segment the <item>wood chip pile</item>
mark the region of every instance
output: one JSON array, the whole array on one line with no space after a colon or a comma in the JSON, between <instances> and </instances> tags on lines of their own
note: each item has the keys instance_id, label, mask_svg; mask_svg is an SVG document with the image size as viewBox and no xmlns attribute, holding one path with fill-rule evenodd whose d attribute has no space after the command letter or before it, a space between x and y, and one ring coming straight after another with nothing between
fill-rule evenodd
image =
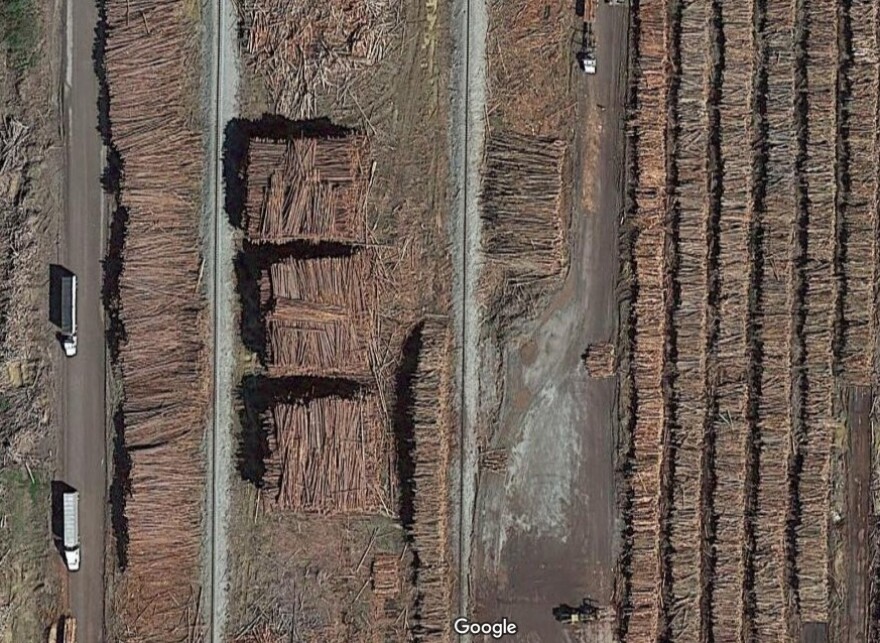
<instances>
[{"instance_id":1,"label":"wood chip pile","mask_svg":"<svg viewBox=\"0 0 880 643\"><path fill-rule=\"evenodd\" d=\"M276 508L309 513L371 513L391 505L387 482L390 471L390 450L377 400L374 395L364 395L351 399L336 397L320 397L294 404L282 403L276 404L267 418L270 456L266 462L265 481Z\"/></svg>"},{"instance_id":2,"label":"wood chip pile","mask_svg":"<svg viewBox=\"0 0 880 643\"><path fill-rule=\"evenodd\" d=\"M880 166L878 2L841 5L830 0L755 3L666 1L633 4L628 136L630 166L627 209L623 229L629 306L626 339L619 348L624 379L621 512L626 525L618 574L618 636L623 642L684 641L800 641L806 633L849 618L854 638L867 641L869 614L849 614L844 579L830 552L832 479L835 437L845 430L836 410L843 384L879 384L877 337ZM878 554L867 545L853 555L869 560ZM880 594L875 594L868 612L880 606Z\"/></svg>"},{"instance_id":3,"label":"wood chip pile","mask_svg":"<svg viewBox=\"0 0 880 643\"><path fill-rule=\"evenodd\" d=\"M248 178L246 212L248 238L255 242L282 243L295 240L330 241L362 244L365 240L363 210L367 196L369 177L369 149L367 140L364 136L352 135L342 138L297 138L290 141L252 140L249 147L247 174Z\"/></svg>"},{"instance_id":4,"label":"wood chip pile","mask_svg":"<svg viewBox=\"0 0 880 643\"><path fill-rule=\"evenodd\" d=\"M347 256L303 259L288 259L271 265L264 273L262 289L267 333L267 365L271 375L301 375L342 376L363 379L370 375L370 321L374 310L376 284L371 275L371 254L366 249Z\"/></svg>"},{"instance_id":5,"label":"wood chip pile","mask_svg":"<svg viewBox=\"0 0 880 643\"><path fill-rule=\"evenodd\" d=\"M128 216L118 297L125 334L117 360L122 377L125 445L131 460L130 490L125 509L128 527L127 566L116 589L117 618L130 641L187 641L198 631L198 605L205 473L203 443L208 394L205 366L203 299L199 291L200 270L199 229L203 150L201 138L187 107L196 99L189 94L190 61L185 53L192 37L189 4L181 0L106 0L106 73L110 96L110 117L113 143L123 162L120 202Z\"/></svg>"},{"instance_id":6,"label":"wood chip pile","mask_svg":"<svg viewBox=\"0 0 880 643\"><path fill-rule=\"evenodd\" d=\"M329 3L316 0L245 0L239 4L245 47L251 67L265 83L276 112L294 118L314 117L316 95L323 91L339 89L352 79L352 73L371 67L383 58L395 29L400 25L400 0L335 0Z\"/></svg>"}]
</instances>

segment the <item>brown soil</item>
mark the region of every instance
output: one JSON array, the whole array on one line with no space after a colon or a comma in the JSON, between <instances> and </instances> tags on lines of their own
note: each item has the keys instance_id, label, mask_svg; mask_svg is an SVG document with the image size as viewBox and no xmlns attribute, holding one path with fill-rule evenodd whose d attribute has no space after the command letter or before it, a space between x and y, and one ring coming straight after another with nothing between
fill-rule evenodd
<instances>
[{"instance_id":1,"label":"brown soil","mask_svg":"<svg viewBox=\"0 0 880 643\"><path fill-rule=\"evenodd\" d=\"M55 36L60 24L59 6L34 2L35 38L28 65L14 62L10 56L4 56L0 70L0 126L8 130L17 125L27 129L18 145L9 153L4 153L0 175L0 428L0 558L0 642L39 641L46 627L59 615L64 570L53 544L50 527L50 481L53 469L53 363L60 350L49 322L48 267L55 257L54 244L59 228L62 149L59 145L59 113L57 80L60 76L60 40Z\"/></svg>"}]
</instances>

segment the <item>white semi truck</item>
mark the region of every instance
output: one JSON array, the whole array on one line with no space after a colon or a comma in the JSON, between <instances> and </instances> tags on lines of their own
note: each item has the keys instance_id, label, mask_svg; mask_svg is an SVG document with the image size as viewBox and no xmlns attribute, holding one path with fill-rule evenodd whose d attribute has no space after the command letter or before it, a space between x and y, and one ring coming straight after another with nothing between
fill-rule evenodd
<instances>
[{"instance_id":1,"label":"white semi truck","mask_svg":"<svg viewBox=\"0 0 880 643\"><path fill-rule=\"evenodd\" d=\"M62 276L61 285L62 304L61 317L61 339L63 348L66 356L73 357L77 351L77 276L69 273Z\"/></svg>"},{"instance_id":2,"label":"white semi truck","mask_svg":"<svg viewBox=\"0 0 880 643\"><path fill-rule=\"evenodd\" d=\"M70 572L78 571L80 566L80 540L78 528L79 518L78 514L79 508L79 492L75 491L64 491L63 496L63 536L62 540L65 562Z\"/></svg>"}]
</instances>

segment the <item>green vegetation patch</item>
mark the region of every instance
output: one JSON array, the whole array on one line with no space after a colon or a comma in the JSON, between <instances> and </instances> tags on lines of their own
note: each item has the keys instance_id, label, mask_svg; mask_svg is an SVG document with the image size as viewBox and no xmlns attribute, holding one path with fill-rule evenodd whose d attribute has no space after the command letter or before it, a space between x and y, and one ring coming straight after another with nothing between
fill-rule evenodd
<instances>
[{"instance_id":1,"label":"green vegetation patch","mask_svg":"<svg viewBox=\"0 0 880 643\"><path fill-rule=\"evenodd\" d=\"M50 499L51 493L47 475L32 469L33 479L24 467L12 466L0 471L0 554L3 558L3 564L0 568L0 603L8 608L10 617L0 624L0 642L41 641L45 626L54 615L57 587L51 563L52 547L49 523Z\"/></svg>"},{"instance_id":2,"label":"green vegetation patch","mask_svg":"<svg viewBox=\"0 0 880 643\"><path fill-rule=\"evenodd\" d=\"M0 0L0 32L6 56L6 61L9 68L19 72L25 71L33 62L36 55L39 36L39 18L36 7L35 0Z\"/></svg>"}]
</instances>

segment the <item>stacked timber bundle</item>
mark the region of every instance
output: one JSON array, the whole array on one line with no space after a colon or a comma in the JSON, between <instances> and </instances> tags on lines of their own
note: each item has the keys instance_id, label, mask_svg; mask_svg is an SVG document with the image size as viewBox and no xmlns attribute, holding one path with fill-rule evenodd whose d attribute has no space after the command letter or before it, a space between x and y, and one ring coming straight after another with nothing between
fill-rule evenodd
<instances>
[{"instance_id":1,"label":"stacked timber bundle","mask_svg":"<svg viewBox=\"0 0 880 643\"><path fill-rule=\"evenodd\" d=\"M447 502L451 453L451 422L449 402L450 383L447 379L446 357L451 349L451 335L445 323L438 320L428 320L422 328L420 354L413 387L413 474L414 494L413 519L411 531L413 551L418 555L419 566L417 572L417 608L414 618L414 630L419 633L418 640L428 643L450 641L449 628L452 606L452 588L449 581L449 570L452 563L447 547L450 535L448 506Z\"/></svg>"},{"instance_id":2,"label":"stacked timber bundle","mask_svg":"<svg viewBox=\"0 0 880 643\"><path fill-rule=\"evenodd\" d=\"M799 488L800 518L797 530L797 563L801 621L806 622L830 622L828 572L831 565L829 551L830 477L832 442L838 423L834 411L832 336L835 318L835 281L833 271L835 252L835 197L836 79L838 62L837 33L837 3L833 0L815 0L809 4L809 36L806 44L810 59L805 73L808 92L808 130L806 171L809 203L806 252L803 332L806 363L802 410L804 441L803 473Z\"/></svg>"},{"instance_id":3,"label":"stacked timber bundle","mask_svg":"<svg viewBox=\"0 0 880 643\"><path fill-rule=\"evenodd\" d=\"M370 317L375 308L377 282L370 275L371 265L369 252L365 251L346 256L309 259L289 259L273 264L265 271L261 288L266 305L267 365L271 375L306 375L364 377L370 373L369 349Z\"/></svg>"},{"instance_id":4,"label":"stacked timber bundle","mask_svg":"<svg viewBox=\"0 0 880 643\"><path fill-rule=\"evenodd\" d=\"M248 237L254 242L282 243L295 240L332 241L351 243L364 243L366 234L364 208L369 184L369 149L367 139L359 134L340 138L298 138L288 141L252 140L248 151L246 219Z\"/></svg>"},{"instance_id":5,"label":"stacked timber bundle","mask_svg":"<svg viewBox=\"0 0 880 643\"><path fill-rule=\"evenodd\" d=\"M707 365L711 359L707 343L710 294L708 280L710 235L714 233L706 207L710 197L707 173L706 151L712 140L708 118L710 85L706 82L712 65L712 48L707 46L711 27L709 2L695 2L680 5L677 23L671 29L678 34L673 59L677 59L670 95L668 153L674 184L670 186L667 218L671 232L671 258L667 260L673 293L667 299L670 323L668 361L673 367L672 376L668 378L667 459L668 475L664 475L664 504L662 536L668 544L662 593L670 640L699 642L703 613L701 564L704 551L702 539L711 522L704 495L703 449L708 408Z\"/></svg>"},{"instance_id":6,"label":"stacked timber bundle","mask_svg":"<svg viewBox=\"0 0 880 643\"><path fill-rule=\"evenodd\" d=\"M766 158L757 171L755 181L770 188L761 207L762 238L758 251L765 267L757 286L761 304L755 340L762 346L757 417L760 457L753 523L755 545L754 566L754 628L759 640L784 640L791 622L793 602L787 581L787 562L792 556L786 536L787 520L790 510L790 461L794 439L792 407L793 311L797 308L794 269L796 235L792 235L797 213L795 176L796 144L793 71L794 57L791 35L795 30L796 13L783 3L768 3L763 41L766 50L758 52L766 74Z\"/></svg>"},{"instance_id":7,"label":"stacked timber bundle","mask_svg":"<svg viewBox=\"0 0 880 643\"><path fill-rule=\"evenodd\" d=\"M386 597L392 597L397 595L400 590L400 556L392 554L378 554L373 561L371 568L371 574L372 590L377 596Z\"/></svg>"},{"instance_id":8,"label":"stacked timber bundle","mask_svg":"<svg viewBox=\"0 0 880 643\"><path fill-rule=\"evenodd\" d=\"M499 275L507 287L520 288L561 276L567 264L566 221L563 215L562 176L566 155L566 145L561 141L512 133L491 137L487 143L481 198L482 240L488 271Z\"/></svg>"},{"instance_id":9,"label":"stacked timber bundle","mask_svg":"<svg viewBox=\"0 0 880 643\"><path fill-rule=\"evenodd\" d=\"M843 377L850 383L867 385L873 382L873 365L877 333L874 303L877 258L876 227L878 183L877 168L878 150L876 137L878 101L878 46L875 26L877 8L874 2L852 2L846 16L847 22L841 30L845 37L843 76L843 90L840 95L842 123L839 128L843 145L841 183L849 188L844 191L839 214L841 228L838 270L841 274L841 294L844 322L838 332L837 342L841 345L838 366Z\"/></svg>"},{"instance_id":10,"label":"stacked timber bundle","mask_svg":"<svg viewBox=\"0 0 880 643\"><path fill-rule=\"evenodd\" d=\"M750 96L754 64L753 19L753 3L724 3L725 59L719 115L720 125L720 152L724 165L722 212L718 222L718 308L716 408L711 427L714 443L716 482L712 503L715 517L713 586L714 602L710 631L716 642L739 641L746 636L743 619L745 533L747 442L749 428L746 415L748 362L747 322L750 287L750 270L742 264L744 257L749 257L749 235L753 217L750 189L752 150L740 142L755 138L751 115Z\"/></svg>"},{"instance_id":11,"label":"stacked timber bundle","mask_svg":"<svg viewBox=\"0 0 880 643\"><path fill-rule=\"evenodd\" d=\"M389 486L391 450L376 396L363 394L351 399L339 397L321 397L297 403L277 403L267 417L269 455L266 460L265 483L272 496L272 506L278 509L309 513L333 514L342 513L376 513L391 506Z\"/></svg>"},{"instance_id":12,"label":"stacked timber bundle","mask_svg":"<svg viewBox=\"0 0 880 643\"><path fill-rule=\"evenodd\" d=\"M589 376L593 378L604 378L613 377L616 371L615 358L615 345L611 342L600 342L589 345L583 357L585 367Z\"/></svg>"},{"instance_id":13,"label":"stacked timber bundle","mask_svg":"<svg viewBox=\"0 0 880 643\"><path fill-rule=\"evenodd\" d=\"M318 0L245 0L240 5L245 46L251 66L264 81L274 104L274 112L297 118L313 117L316 94L320 91L338 87L350 77L351 73L374 65L382 59L395 29L400 22L400 0L333 0L329 2Z\"/></svg>"},{"instance_id":14,"label":"stacked timber bundle","mask_svg":"<svg viewBox=\"0 0 880 643\"><path fill-rule=\"evenodd\" d=\"M623 543L621 558L622 579L617 599L619 635L629 641L638 642L655 640L658 632L661 601L660 549L659 545L661 513L660 496L661 470L667 414L662 383L665 364L664 348L667 334L666 308L667 304L665 208L667 193L665 122L669 89L665 47L666 19L670 13L666 2L639 4L637 17L632 23L639 33L629 41L638 48L629 55L636 62L631 86L630 157L630 175L636 179L631 186L628 219L630 291L633 295L629 313L628 369L624 383L625 390L638 392L628 402L627 431L629 442L623 467L628 538Z\"/></svg>"},{"instance_id":15,"label":"stacked timber bundle","mask_svg":"<svg viewBox=\"0 0 880 643\"><path fill-rule=\"evenodd\" d=\"M118 300L125 335L118 356L123 394L124 440L131 462L125 515L127 519L127 565L116 590L117 614L128 641L186 641L198 636L199 565L205 480L203 442L208 393L205 371L203 300L198 287L200 273L199 230L203 145L189 108L193 99L186 81L192 76L187 49L192 40L191 5L183 0L108 0L104 3L107 25L105 62L113 143L123 163L119 200L127 215Z\"/></svg>"}]
</instances>

